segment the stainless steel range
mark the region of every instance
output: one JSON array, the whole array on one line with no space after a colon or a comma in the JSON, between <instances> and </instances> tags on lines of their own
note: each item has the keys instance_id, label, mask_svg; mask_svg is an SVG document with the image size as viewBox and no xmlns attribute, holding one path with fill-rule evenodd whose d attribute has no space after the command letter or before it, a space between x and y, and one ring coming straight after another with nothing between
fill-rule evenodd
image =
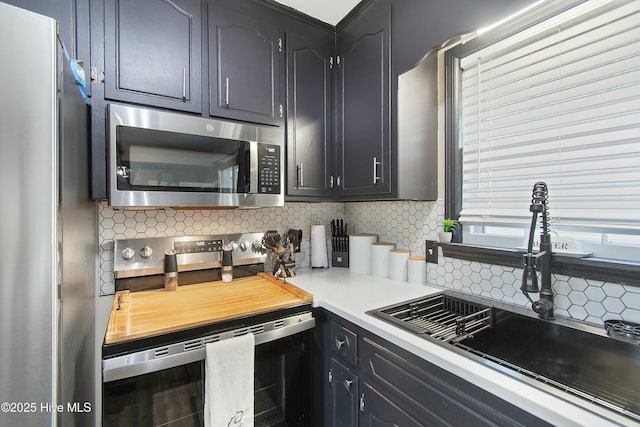
<instances>
[{"instance_id":1,"label":"stainless steel range","mask_svg":"<svg viewBox=\"0 0 640 427\"><path fill-rule=\"evenodd\" d=\"M175 421L186 426L199 426L203 425L205 348L208 343L249 333L255 335L255 425L271 426L291 424L300 425L311 411L311 330L315 324L309 300L285 300L269 305L268 291L270 282L267 276L262 276L267 255L262 243L263 233L240 233L236 234L119 240L114 243L114 268L117 292L103 349L103 425L172 425ZM174 253L178 264L178 291L165 290L163 284L165 253ZM142 333L136 330L140 318L150 315L149 310L142 316L138 311L149 301L147 297L156 298L151 310L166 311L154 314L160 327ZM240 304L236 314L219 317L212 315L229 308L230 295L236 300L265 300L264 305L253 305L245 311ZM223 249L232 250L234 281L227 283L221 281ZM205 309L199 318L197 309L184 302L194 294L200 296L198 302L212 300L211 310ZM172 322L172 316L179 312L181 316L186 312L196 317L184 323ZM169 310L161 301L176 302ZM280 292L282 286L272 284ZM118 329L124 323L126 328Z\"/></svg>"}]
</instances>

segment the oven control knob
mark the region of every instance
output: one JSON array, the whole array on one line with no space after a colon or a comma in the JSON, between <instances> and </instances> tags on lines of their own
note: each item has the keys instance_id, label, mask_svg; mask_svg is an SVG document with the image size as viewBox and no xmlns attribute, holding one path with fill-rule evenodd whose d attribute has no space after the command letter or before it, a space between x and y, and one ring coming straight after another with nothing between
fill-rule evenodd
<instances>
[{"instance_id":1,"label":"oven control knob","mask_svg":"<svg viewBox=\"0 0 640 427\"><path fill-rule=\"evenodd\" d=\"M264 247L261 241L257 240L255 240L252 244L253 249L256 251L260 251L264 249Z\"/></svg>"},{"instance_id":2,"label":"oven control knob","mask_svg":"<svg viewBox=\"0 0 640 427\"><path fill-rule=\"evenodd\" d=\"M236 251L238 247L238 243L234 241L232 241L228 244L232 247L232 251Z\"/></svg>"},{"instance_id":3,"label":"oven control knob","mask_svg":"<svg viewBox=\"0 0 640 427\"><path fill-rule=\"evenodd\" d=\"M240 247L241 251L247 251L251 246L248 241L243 241L240 243Z\"/></svg>"},{"instance_id":4,"label":"oven control knob","mask_svg":"<svg viewBox=\"0 0 640 427\"><path fill-rule=\"evenodd\" d=\"M124 260L131 260L135 256L135 252L132 248L128 247L126 247L126 248L122 250L121 255Z\"/></svg>"},{"instance_id":5,"label":"oven control knob","mask_svg":"<svg viewBox=\"0 0 640 427\"><path fill-rule=\"evenodd\" d=\"M141 257L146 259L151 257L153 251L149 246L145 245L140 251L140 253Z\"/></svg>"}]
</instances>

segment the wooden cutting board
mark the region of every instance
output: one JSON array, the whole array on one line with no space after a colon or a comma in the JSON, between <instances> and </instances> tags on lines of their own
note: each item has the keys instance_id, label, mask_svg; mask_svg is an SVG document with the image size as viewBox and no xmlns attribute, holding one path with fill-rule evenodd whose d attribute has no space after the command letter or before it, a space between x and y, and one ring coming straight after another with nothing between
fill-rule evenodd
<instances>
[{"instance_id":1,"label":"wooden cutting board","mask_svg":"<svg viewBox=\"0 0 640 427\"><path fill-rule=\"evenodd\" d=\"M177 291L166 291L162 289L138 292L120 291L116 293L105 338L105 345L213 323L238 317L261 313L312 302L312 295L290 284L286 284L265 273L260 273L256 276L236 279L229 283L218 281L177 287Z\"/></svg>"}]
</instances>

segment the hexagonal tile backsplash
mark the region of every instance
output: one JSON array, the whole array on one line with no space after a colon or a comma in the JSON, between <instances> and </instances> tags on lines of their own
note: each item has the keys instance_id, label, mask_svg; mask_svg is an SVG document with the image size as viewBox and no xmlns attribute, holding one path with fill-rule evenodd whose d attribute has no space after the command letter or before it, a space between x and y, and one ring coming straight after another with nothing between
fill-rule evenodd
<instances>
[{"instance_id":1,"label":"hexagonal tile backsplash","mask_svg":"<svg viewBox=\"0 0 640 427\"><path fill-rule=\"evenodd\" d=\"M437 240L437 233L441 226L441 219L444 215L444 204L442 200L435 202L418 202L414 201L388 202L345 203L345 218L354 225L357 232L366 232L378 234L381 241L395 242L397 247L410 249L413 255L425 256L425 239ZM605 319L622 319L640 324L640 291L639 287L583 279L558 275L553 276L553 287L556 294L557 315L596 325L601 327ZM438 265L427 264L427 282L444 287L521 306L529 307L530 303L520 291L521 269L448 258L440 256Z\"/></svg>"},{"instance_id":2,"label":"hexagonal tile backsplash","mask_svg":"<svg viewBox=\"0 0 640 427\"><path fill-rule=\"evenodd\" d=\"M113 240L129 238L219 234L247 231L262 231L273 229L284 232L291 228L303 229L301 256L296 257L298 267L303 268L309 265L310 249L309 238L311 224L329 224L333 218L344 218L349 224L349 232L366 232L378 234L381 241L395 242L398 248L407 248L415 255L424 256L426 239L436 240L444 210L443 201L431 202L403 201L395 202L309 203L286 203L285 207L244 210L176 210L172 209L135 211L114 210L101 201L99 206L100 276L100 295L113 294L115 287L113 273ZM554 275L554 289L556 293L557 315L600 326L605 319L620 319L640 323L640 287ZM427 282L460 291L522 306L529 306L527 299L520 291L521 269L448 258L440 256L438 265L427 264Z\"/></svg>"},{"instance_id":3,"label":"hexagonal tile backsplash","mask_svg":"<svg viewBox=\"0 0 640 427\"><path fill-rule=\"evenodd\" d=\"M177 210L168 208L161 210L114 210L101 201L99 208L99 235L100 251L99 282L101 295L113 294L115 290L113 271L113 240L149 237L167 237L189 235L210 235L241 232L261 232L273 229L282 233L292 229L302 229L301 255L296 257L297 266L303 268L309 265L310 249L309 238L311 224L329 224L332 218L344 218L344 207L342 203L287 203L284 207L252 209L218 210Z\"/></svg>"}]
</instances>

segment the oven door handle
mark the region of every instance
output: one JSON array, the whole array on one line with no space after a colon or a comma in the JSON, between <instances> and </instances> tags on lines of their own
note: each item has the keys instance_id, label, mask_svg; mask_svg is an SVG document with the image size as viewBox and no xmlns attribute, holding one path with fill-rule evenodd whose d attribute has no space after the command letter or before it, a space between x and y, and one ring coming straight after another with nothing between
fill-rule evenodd
<instances>
[{"instance_id":1,"label":"oven door handle","mask_svg":"<svg viewBox=\"0 0 640 427\"><path fill-rule=\"evenodd\" d=\"M102 364L103 370L103 382L108 382L150 373L199 361L206 360L206 345L195 349L157 357L154 350L150 350L116 357L103 360ZM314 328L316 320L312 317L280 328L263 332L255 335L255 344L259 345L291 336L305 331ZM234 334L230 333L227 337L223 333L221 339L231 338Z\"/></svg>"}]
</instances>

